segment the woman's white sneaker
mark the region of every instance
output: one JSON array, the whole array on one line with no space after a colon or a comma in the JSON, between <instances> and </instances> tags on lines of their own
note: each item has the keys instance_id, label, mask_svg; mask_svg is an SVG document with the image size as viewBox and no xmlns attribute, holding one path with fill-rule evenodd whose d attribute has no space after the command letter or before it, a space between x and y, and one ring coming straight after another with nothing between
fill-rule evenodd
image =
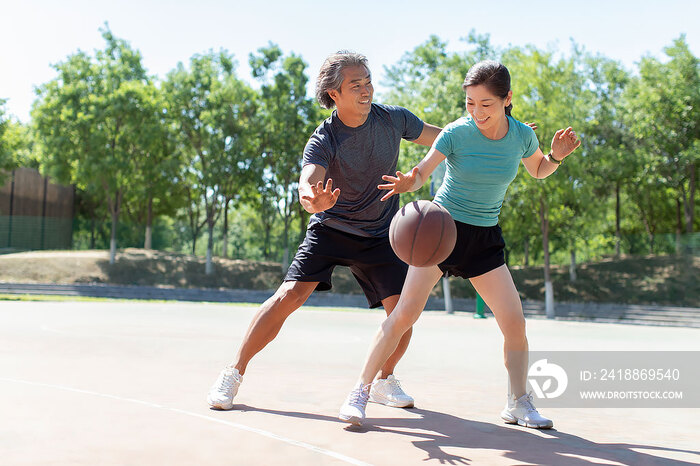
<instances>
[{"instance_id":1,"label":"woman's white sneaker","mask_svg":"<svg viewBox=\"0 0 700 466\"><path fill-rule=\"evenodd\" d=\"M506 407L501 414L502 419L507 423L512 424L517 424L525 427L541 429L548 429L553 427L553 421L541 415L534 406L532 402L532 395L528 393L516 399L514 395L509 397Z\"/></svg>"},{"instance_id":2,"label":"woman's white sneaker","mask_svg":"<svg viewBox=\"0 0 700 466\"><path fill-rule=\"evenodd\" d=\"M360 383L348 396L345 401L340 410L339 417L340 420L356 425L361 425L365 417L365 409L368 401L370 388L371 384L363 385Z\"/></svg>"},{"instance_id":3,"label":"woman's white sneaker","mask_svg":"<svg viewBox=\"0 0 700 466\"><path fill-rule=\"evenodd\" d=\"M386 379L378 379L374 381L370 390L369 401L392 407L405 408L414 406L414 399L405 393L401 387L400 382L393 375L389 375Z\"/></svg>"},{"instance_id":4,"label":"woman's white sneaker","mask_svg":"<svg viewBox=\"0 0 700 466\"><path fill-rule=\"evenodd\" d=\"M229 366L221 371L216 381L209 391L207 398L207 402L211 408L223 410L229 410L233 408L233 400L242 381L242 376L236 368Z\"/></svg>"}]
</instances>

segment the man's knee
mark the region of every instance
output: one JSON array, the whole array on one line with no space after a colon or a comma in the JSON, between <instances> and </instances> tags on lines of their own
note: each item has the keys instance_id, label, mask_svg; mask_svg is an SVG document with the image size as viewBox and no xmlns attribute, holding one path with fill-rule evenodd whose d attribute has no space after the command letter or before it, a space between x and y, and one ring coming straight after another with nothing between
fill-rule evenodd
<instances>
[{"instance_id":1,"label":"man's knee","mask_svg":"<svg viewBox=\"0 0 700 466\"><path fill-rule=\"evenodd\" d=\"M287 281L280 286L272 298L276 307L280 307L292 311L297 309L303 305L315 288L317 284L310 282Z\"/></svg>"}]
</instances>

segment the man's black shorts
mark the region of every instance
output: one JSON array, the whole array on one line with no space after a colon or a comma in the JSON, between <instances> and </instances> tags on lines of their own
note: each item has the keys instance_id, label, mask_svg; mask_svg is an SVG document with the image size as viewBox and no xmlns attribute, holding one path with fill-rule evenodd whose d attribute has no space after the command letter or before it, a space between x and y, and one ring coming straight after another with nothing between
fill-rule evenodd
<instances>
[{"instance_id":1,"label":"man's black shorts","mask_svg":"<svg viewBox=\"0 0 700 466\"><path fill-rule=\"evenodd\" d=\"M332 289L331 276L336 265L348 266L365 293L370 308L375 308L382 305L381 301L390 296L400 294L405 280L408 266L395 255L390 245L388 237L363 237L340 231L317 223L308 229L304 240L300 246L288 271L284 281L319 282L315 290L326 291Z\"/></svg>"},{"instance_id":2,"label":"man's black shorts","mask_svg":"<svg viewBox=\"0 0 700 466\"><path fill-rule=\"evenodd\" d=\"M439 264L439 268L448 276L452 275L464 278L471 278L484 274L505 264L504 250L505 244L500 226L482 227L455 221L457 232L456 244L454 250L446 260Z\"/></svg>"}]
</instances>

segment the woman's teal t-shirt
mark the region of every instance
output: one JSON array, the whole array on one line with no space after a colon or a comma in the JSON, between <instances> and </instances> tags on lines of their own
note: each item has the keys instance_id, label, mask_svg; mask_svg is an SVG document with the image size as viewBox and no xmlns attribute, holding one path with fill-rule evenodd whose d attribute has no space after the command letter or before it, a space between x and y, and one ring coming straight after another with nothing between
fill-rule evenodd
<instances>
[{"instance_id":1,"label":"woman's teal t-shirt","mask_svg":"<svg viewBox=\"0 0 700 466\"><path fill-rule=\"evenodd\" d=\"M455 220L472 225L487 227L496 225L506 190L516 176L520 160L534 154L539 145L534 129L508 116L509 127L506 136L498 140L490 140L482 134L471 117L463 117L447 125L435 141L434 147L447 157L446 162L447 167L443 183L435 195L434 201L446 208Z\"/></svg>"}]
</instances>

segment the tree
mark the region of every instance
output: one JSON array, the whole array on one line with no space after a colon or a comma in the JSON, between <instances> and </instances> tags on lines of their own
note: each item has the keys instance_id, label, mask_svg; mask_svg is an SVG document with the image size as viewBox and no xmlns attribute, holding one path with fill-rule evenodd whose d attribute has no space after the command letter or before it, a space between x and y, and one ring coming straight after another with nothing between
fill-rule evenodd
<instances>
[{"instance_id":1,"label":"tree","mask_svg":"<svg viewBox=\"0 0 700 466\"><path fill-rule=\"evenodd\" d=\"M648 156L645 161L649 171L660 174L664 184L676 192L676 197L682 202L686 233L693 233L696 189L698 174L698 142L700 134L700 61L689 50L685 37L683 34L664 50L670 61L662 63L651 57L642 58L639 67L639 77L631 82L625 95L629 118L628 124L635 139L635 145Z\"/></svg>"},{"instance_id":2,"label":"tree","mask_svg":"<svg viewBox=\"0 0 700 466\"><path fill-rule=\"evenodd\" d=\"M6 100L0 98L0 185L2 185L7 172L19 166L25 166L37 168L37 164L32 155L32 139L28 127L18 121L5 117L4 106Z\"/></svg>"},{"instance_id":3,"label":"tree","mask_svg":"<svg viewBox=\"0 0 700 466\"><path fill-rule=\"evenodd\" d=\"M40 138L43 157L42 165L61 181L68 182L89 193L101 193L107 204L111 216L110 265L115 262L117 242L116 233L123 199L134 179L134 147L139 146L139 131L142 120L143 96L139 91L139 86L147 84L149 80L141 63L141 55L125 41L116 38L106 26L101 32L106 44L105 49L96 51L94 59L83 52L77 52L55 67L59 76L38 89L39 98L32 111L36 131Z\"/></svg>"},{"instance_id":4,"label":"tree","mask_svg":"<svg viewBox=\"0 0 700 466\"><path fill-rule=\"evenodd\" d=\"M181 152L176 150L175 122L167 110L167 103L164 96L153 83L138 84L134 91L141 93L139 99L143 105L139 114L133 117L142 119L134 134L132 150L134 157L134 180L126 199L125 206L131 217L140 225L145 225L144 248L152 249L152 227L154 219L161 215L174 216L178 209L184 206L186 197L182 186L184 165Z\"/></svg>"},{"instance_id":5,"label":"tree","mask_svg":"<svg viewBox=\"0 0 700 466\"><path fill-rule=\"evenodd\" d=\"M513 113L519 120L537 122L541 151L548 153L552 135L567 124L580 129L588 113L585 103L589 101L583 82L583 76L577 68L578 50L571 58L555 60L553 52L543 52L532 47L508 49L501 59L510 70L514 95L513 102ZM561 239L566 241L569 248L573 248L573 236L584 222L580 221L585 215L585 202L580 202L584 185L580 182L582 155L580 150L544 182L527 176L518 176L513 184L517 187L514 191L524 201L537 205L544 258L545 300L547 317L554 318L554 300L550 266L550 235L552 231L563 232ZM512 199L508 194L504 203L511 203Z\"/></svg>"},{"instance_id":6,"label":"tree","mask_svg":"<svg viewBox=\"0 0 700 466\"><path fill-rule=\"evenodd\" d=\"M12 161L12 151L5 139L5 135L7 131L9 123L7 118L5 118L5 113L4 106L6 102L6 99L0 99L0 170L6 170L12 166L11 159ZM1 178L0 183L3 181Z\"/></svg>"},{"instance_id":7,"label":"tree","mask_svg":"<svg viewBox=\"0 0 700 466\"><path fill-rule=\"evenodd\" d=\"M253 132L256 109L252 91L234 75L234 57L224 50L217 53L212 51L191 57L189 69L180 64L169 73L163 85L169 104L169 112L177 122L179 137L178 145L185 158L191 184L188 188L190 203L195 209L202 205L208 232L208 240L205 272L208 276L214 272L212 263L214 228L221 213L222 198L226 204L242 190L248 189L250 180L254 179L250 172L255 156L249 140ZM193 210L189 220L196 241L198 219Z\"/></svg>"},{"instance_id":8,"label":"tree","mask_svg":"<svg viewBox=\"0 0 700 466\"><path fill-rule=\"evenodd\" d=\"M307 77L305 73L306 63L298 56L294 54L284 57L280 48L274 44L270 44L266 47L260 48L256 54L251 54L249 60L254 77L261 82L260 111L261 120L260 141L260 150L265 167L263 181L267 186L262 188L265 194L273 194L273 198L283 222L282 248L284 252L282 265L285 270L289 262L289 244L290 226L294 215L297 211L298 195L298 182L301 166L300 161L307 139L317 124L320 114L312 99L308 98L306 94Z\"/></svg>"},{"instance_id":9,"label":"tree","mask_svg":"<svg viewBox=\"0 0 700 466\"><path fill-rule=\"evenodd\" d=\"M625 123L624 109L621 98L630 79L628 72L624 70L618 62L599 56L585 58L587 78L594 96L592 101L594 105L591 112L591 118L586 121L584 130L586 137L582 142L585 155L584 167L590 175L587 180L597 198L614 197L614 221L615 255L619 257L621 253L621 229L622 195L623 188L630 182L635 172L635 161L632 155L633 145L630 140L629 131Z\"/></svg>"}]
</instances>

